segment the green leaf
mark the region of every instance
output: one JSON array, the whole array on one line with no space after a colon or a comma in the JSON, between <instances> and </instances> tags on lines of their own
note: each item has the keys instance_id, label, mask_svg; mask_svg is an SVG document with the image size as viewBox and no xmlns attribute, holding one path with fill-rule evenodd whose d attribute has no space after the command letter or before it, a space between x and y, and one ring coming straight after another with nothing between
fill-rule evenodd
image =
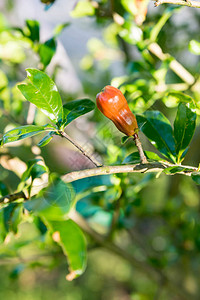
<instances>
[{"instance_id":1,"label":"green leaf","mask_svg":"<svg viewBox=\"0 0 200 300\"><path fill-rule=\"evenodd\" d=\"M22 208L23 210L22 204L16 203L10 203L8 206L3 208L3 221L5 229L7 232L12 231L15 233L17 233L17 229L19 224L21 220Z\"/></svg>"},{"instance_id":2,"label":"green leaf","mask_svg":"<svg viewBox=\"0 0 200 300\"><path fill-rule=\"evenodd\" d=\"M64 122L65 120L64 126L66 126L70 123L75 119L82 115L83 115L91 111L95 108L95 106L94 102L89 99L80 99L82 100L77 100L71 101L67 103L63 106L64 112Z\"/></svg>"},{"instance_id":3,"label":"green leaf","mask_svg":"<svg viewBox=\"0 0 200 300\"><path fill-rule=\"evenodd\" d=\"M9 194L9 191L6 185L1 181L0 182L0 197L1 197L5 196Z\"/></svg>"},{"instance_id":4,"label":"green leaf","mask_svg":"<svg viewBox=\"0 0 200 300\"><path fill-rule=\"evenodd\" d=\"M191 175L191 176L193 180L196 184L200 185L200 172L193 172Z\"/></svg>"},{"instance_id":5,"label":"green leaf","mask_svg":"<svg viewBox=\"0 0 200 300\"><path fill-rule=\"evenodd\" d=\"M29 37L34 43L35 41L39 42L40 36L40 31L39 33L40 29L39 22L35 20L26 20L26 24L30 32Z\"/></svg>"},{"instance_id":6,"label":"green leaf","mask_svg":"<svg viewBox=\"0 0 200 300\"><path fill-rule=\"evenodd\" d=\"M65 22L67 23L58 24L54 29L54 36L56 37L61 34L64 29L70 25L70 22Z\"/></svg>"},{"instance_id":7,"label":"green leaf","mask_svg":"<svg viewBox=\"0 0 200 300\"><path fill-rule=\"evenodd\" d=\"M196 55L200 55L200 42L199 42L195 40L191 40L189 44L189 51Z\"/></svg>"},{"instance_id":8,"label":"green leaf","mask_svg":"<svg viewBox=\"0 0 200 300\"><path fill-rule=\"evenodd\" d=\"M40 147L44 147L45 146L52 140L53 136L55 133L55 131L50 131L49 133L42 138L42 140L40 140L40 141L37 145Z\"/></svg>"},{"instance_id":9,"label":"green leaf","mask_svg":"<svg viewBox=\"0 0 200 300\"><path fill-rule=\"evenodd\" d=\"M77 2L77 3L73 11L70 12L72 13L70 13L72 17L76 18L88 16L93 16L95 13L95 9L91 3L87 1L83 1L85 0L81 1Z\"/></svg>"},{"instance_id":10,"label":"green leaf","mask_svg":"<svg viewBox=\"0 0 200 300\"><path fill-rule=\"evenodd\" d=\"M127 140L131 138L134 138L129 136L124 136L121 138L121 142L122 144L126 143Z\"/></svg>"},{"instance_id":11,"label":"green leaf","mask_svg":"<svg viewBox=\"0 0 200 300\"><path fill-rule=\"evenodd\" d=\"M178 159L178 162L180 162L182 157L185 150L189 144L193 136L195 130L196 124L196 113L192 108L191 110L188 102L188 104L184 103L180 103L178 107L177 114L174 123L174 134L176 145L176 151Z\"/></svg>"},{"instance_id":12,"label":"green leaf","mask_svg":"<svg viewBox=\"0 0 200 300\"><path fill-rule=\"evenodd\" d=\"M122 29L119 33L120 37L124 39L127 42L134 45L142 41L143 37L143 33L141 29L132 22L130 22L126 21L123 25Z\"/></svg>"},{"instance_id":13,"label":"green leaf","mask_svg":"<svg viewBox=\"0 0 200 300\"><path fill-rule=\"evenodd\" d=\"M60 178L53 174L50 178L50 183L48 187L41 190L41 192L36 197L29 201L23 204L28 211L33 211L36 215L40 215L44 216L47 220L64 220L75 203L75 192L71 184L64 183Z\"/></svg>"},{"instance_id":14,"label":"green leaf","mask_svg":"<svg viewBox=\"0 0 200 300\"><path fill-rule=\"evenodd\" d=\"M30 137L37 135L47 130L48 126L48 125L41 126L33 125L26 125L24 126L18 127L13 129L9 131L4 134L1 140L1 145L7 144L8 143L17 141Z\"/></svg>"},{"instance_id":15,"label":"green leaf","mask_svg":"<svg viewBox=\"0 0 200 300\"><path fill-rule=\"evenodd\" d=\"M140 157L138 152L134 152L132 153L125 158L122 163L125 164L131 164L140 163ZM150 161L165 161L165 160L158 156L156 153L148 151L146 151L144 152L149 162Z\"/></svg>"},{"instance_id":16,"label":"green leaf","mask_svg":"<svg viewBox=\"0 0 200 300\"><path fill-rule=\"evenodd\" d=\"M177 173L185 171L187 168L180 166L171 166L173 167L169 167L163 170L164 173L168 175L172 175Z\"/></svg>"},{"instance_id":17,"label":"green leaf","mask_svg":"<svg viewBox=\"0 0 200 300\"><path fill-rule=\"evenodd\" d=\"M171 125L169 121L161 112L157 111L147 111L142 115L138 115L137 118L138 125L140 129L147 137L156 148L166 157L170 159L175 162L175 158L176 154L175 149L175 142Z\"/></svg>"},{"instance_id":18,"label":"green leaf","mask_svg":"<svg viewBox=\"0 0 200 300\"><path fill-rule=\"evenodd\" d=\"M43 72L36 69L32 69L28 68L30 69L26 69L27 73L27 83L18 85L19 89L27 100L36 105L42 112L48 116L50 120L56 124L59 124L62 120L63 116L63 112L62 101L60 95L54 82L48 75Z\"/></svg>"},{"instance_id":19,"label":"green leaf","mask_svg":"<svg viewBox=\"0 0 200 300\"><path fill-rule=\"evenodd\" d=\"M70 274L68 274L66 278L71 281L73 279L80 276L85 270L87 261L86 242L85 238L81 230L76 223L71 220L61 221L49 221L48 219L47 223L50 227L53 233L53 237L58 243L62 248L64 253L67 257L69 268Z\"/></svg>"},{"instance_id":20,"label":"green leaf","mask_svg":"<svg viewBox=\"0 0 200 300\"><path fill-rule=\"evenodd\" d=\"M167 101L172 103L177 104L181 102L190 103L191 107L191 108L195 108L196 107L194 99L188 95L178 91L172 91L174 92L170 92L166 94Z\"/></svg>"},{"instance_id":21,"label":"green leaf","mask_svg":"<svg viewBox=\"0 0 200 300\"><path fill-rule=\"evenodd\" d=\"M42 161L43 160L39 158L37 159L33 159L28 161L27 164L27 168L24 173L23 173L21 177L21 181L25 181L28 180L31 175L32 167L33 169L34 165L38 164L37 163Z\"/></svg>"},{"instance_id":22,"label":"green leaf","mask_svg":"<svg viewBox=\"0 0 200 300\"><path fill-rule=\"evenodd\" d=\"M44 67L46 67L50 62L56 51L56 42L54 38L51 38L44 43L40 45L39 50L40 60Z\"/></svg>"}]
</instances>

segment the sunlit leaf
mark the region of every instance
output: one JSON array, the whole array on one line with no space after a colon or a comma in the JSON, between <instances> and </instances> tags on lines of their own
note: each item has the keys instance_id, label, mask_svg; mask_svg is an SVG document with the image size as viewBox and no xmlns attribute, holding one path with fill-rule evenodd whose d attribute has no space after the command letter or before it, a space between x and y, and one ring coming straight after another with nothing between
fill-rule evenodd
<instances>
[{"instance_id":1,"label":"sunlit leaf","mask_svg":"<svg viewBox=\"0 0 200 300\"><path fill-rule=\"evenodd\" d=\"M55 131L50 131L49 133L42 138L38 144L39 147L43 147L47 145L52 139L54 134L55 134Z\"/></svg>"},{"instance_id":2,"label":"sunlit leaf","mask_svg":"<svg viewBox=\"0 0 200 300\"><path fill-rule=\"evenodd\" d=\"M170 92L166 94L166 98L168 98L168 101L172 103L175 102L173 103L177 104L181 102L190 103L191 108L195 108L195 103L194 99L190 96L184 93L177 91L172 91L174 92Z\"/></svg>"},{"instance_id":3,"label":"sunlit leaf","mask_svg":"<svg viewBox=\"0 0 200 300\"><path fill-rule=\"evenodd\" d=\"M40 26L38 21L34 20L26 20L26 24L29 30L30 34L29 33L29 37L34 43L35 41L39 42L40 38Z\"/></svg>"},{"instance_id":4,"label":"sunlit leaf","mask_svg":"<svg viewBox=\"0 0 200 300\"><path fill-rule=\"evenodd\" d=\"M1 145L3 145L8 143L17 141L30 137L40 134L46 130L48 129L48 125L41 126L33 125L27 125L19 127L18 127L11 130L5 133L0 141Z\"/></svg>"},{"instance_id":5,"label":"sunlit leaf","mask_svg":"<svg viewBox=\"0 0 200 300\"><path fill-rule=\"evenodd\" d=\"M191 40L189 44L189 48L190 52L191 52L196 55L200 55L200 42L199 42L195 40Z\"/></svg>"},{"instance_id":6,"label":"sunlit leaf","mask_svg":"<svg viewBox=\"0 0 200 300\"><path fill-rule=\"evenodd\" d=\"M95 12L95 9L91 3L87 1L83 0L82 1L78 1L73 11L71 11L71 16L75 18L77 18L87 16L93 16Z\"/></svg>"},{"instance_id":7,"label":"sunlit leaf","mask_svg":"<svg viewBox=\"0 0 200 300\"><path fill-rule=\"evenodd\" d=\"M63 116L63 112L62 101L60 95L54 82L48 75L41 71L36 69L30 69L30 68L26 70L27 72L27 83L23 84L19 84L18 87L26 99L37 106L42 112L48 116L51 121L57 124L62 120Z\"/></svg>"},{"instance_id":8,"label":"sunlit leaf","mask_svg":"<svg viewBox=\"0 0 200 300\"><path fill-rule=\"evenodd\" d=\"M70 273L65 277L70 281L79 276L85 271L87 259L86 246L86 241L84 236L81 230L76 223L71 220L61 221L49 221L48 219L47 223L50 227L50 228L53 233L53 238L62 248L64 253L67 257L69 268Z\"/></svg>"},{"instance_id":9,"label":"sunlit leaf","mask_svg":"<svg viewBox=\"0 0 200 300\"><path fill-rule=\"evenodd\" d=\"M143 33L141 29L132 22L125 22L123 25L122 29L119 34L125 41L129 43L134 45L141 41L142 41L143 35Z\"/></svg>"},{"instance_id":10,"label":"sunlit leaf","mask_svg":"<svg viewBox=\"0 0 200 300\"><path fill-rule=\"evenodd\" d=\"M39 50L40 60L44 67L46 67L51 61L51 60L54 55L56 51L56 42L54 38L48 39L45 43L41 44Z\"/></svg>"},{"instance_id":11,"label":"sunlit leaf","mask_svg":"<svg viewBox=\"0 0 200 300\"><path fill-rule=\"evenodd\" d=\"M70 25L70 23L68 22L60 24L58 24L54 29L54 36L57 36L61 34L64 29Z\"/></svg>"}]
</instances>

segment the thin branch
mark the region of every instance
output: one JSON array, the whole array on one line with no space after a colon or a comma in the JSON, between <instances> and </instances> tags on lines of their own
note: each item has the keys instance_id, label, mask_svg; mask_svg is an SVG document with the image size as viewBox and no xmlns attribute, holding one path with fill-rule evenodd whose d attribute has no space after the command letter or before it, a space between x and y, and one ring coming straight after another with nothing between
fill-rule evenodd
<instances>
[{"instance_id":1,"label":"thin branch","mask_svg":"<svg viewBox=\"0 0 200 300\"><path fill-rule=\"evenodd\" d=\"M200 8L200 2L198 1L191 1L187 0L189 1L185 0L187 1L181 0L157 0L155 3L155 5L156 7L162 4L169 4L178 5L191 7L196 8Z\"/></svg>"},{"instance_id":2,"label":"thin branch","mask_svg":"<svg viewBox=\"0 0 200 300\"><path fill-rule=\"evenodd\" d=\"M116 174L121 173L139 173L154 172L158 173L165 169L169 167L176 167L174 166L184 167L189 170L185 170L177 172L176 174L183 174L191 177L191 173L197 171L197 168L194 167L178 165L169 163L165 161L162 162L158 162L143 164L124 165L114 166L107 166L91 169L82 170L73 172L67 174L62 176L62 180L67 183L75 181L80 179L97 176L104 175Z\"/></svg>"},{"instance_id":3,"label":"thin branch","mask_svg":"<svg viewBox=\"0 0 200 300\"><path fill-rule=\"evenodd\" d=\"M141 142L139 138L138 134L135 133L133 136L135 144L138 150L140 158L141 163L144 164L148 163L147 159L144 153Z\"/></svg>"},{"instance_id":4,"label":"thin branch","mask_svg":"<svg viewBox=\"0 0 200 300\"><path fill-rule=\"evenodd\" d=\"M14 201L19 199L23 199L27 200L27 198L23 191L13 194L7 195L1 198L0 199L0 203L5 203L3 204L14 202Z\"/></svg>"},{"instance_id":5,"label":"thin branch","mask_svg":"<svg viewBox=\"0 0 200 300\"><path fill-rule=\"evenodd\" d=\"M169 63L169 67L185 82L189 85L193 85L195 82L195 78L177 61L169 54L163 52L160 46L156 43L152 43L148 46L148 50L162 61L167 60L165 59L173 58L173 60ZM187 3L186 1L185 3Z\"/></svg>"},{"instance_id":6,"label":"thin branch","mask_svg":"<svg viewBox=\"0 0 200 300\"><path fill-rule=\"evenodd\" d=\"M83 148L72 139L69 135L62 131L59 131L59 133L62 137L66 139L70 142L85 156L97 167L101 167L103 165L97 161L94 157L89 156Z\"/></svg>"},{"instance_id":7,"label":"thin branch","mask_svg":"<svg viewBox=\"0 0 200 300\"><path fill-rule=\"evenodd\" d=\"M123 165L113 166L104 166L96 168L90 169L81 170L68 173L62 176L61 178L64 182L68 183L73 182L80 179L92 177L96 176L116 174L123 173L143 173L152 172L159 173L169 167L183 167L183 170L180 171L170 175L180 174L184 175L191 176L192 172L198 171L198 168L194 167L175 164L165 161L161 161L163 162L158 162L142 164ZM27 199L23 191L18 193L10 195L5 196L1 198L0 199L0 203L4 202L5 200L5 203L14 201L21 198L26 200Z\"/></svg>"}]
</instances>

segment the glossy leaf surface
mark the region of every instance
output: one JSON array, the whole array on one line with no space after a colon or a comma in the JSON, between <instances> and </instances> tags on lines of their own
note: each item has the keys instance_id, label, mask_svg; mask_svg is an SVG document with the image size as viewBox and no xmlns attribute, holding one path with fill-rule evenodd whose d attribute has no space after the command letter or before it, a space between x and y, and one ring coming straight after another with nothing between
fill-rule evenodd
<instances>
[{"instance_id":1,"label":"glossy leaf surface","mask_svg":"<svg viewBox=\"0 0 200 300\"><path fill-rule=\"evenodd\" d=\"M178 157L178 161L180 161L182 156L183 156L185 150L188 146L193 136L195 130L196 124L196 112L192 109L190 109L189 104L184 103L180 103L178 107L178 109L176 117L174 123L174 135L176 143L176 152Z\"/></svg>"},{"instance_id":2,"label":"glossy leaf surface","mask_svg":"<svg viewBox=\"0 0 200 300\"><path fill-rule=\"evenodd\" d=\"M47 115L50 120L56 124L62 120L63 116L63 112L62 101L60 95L54 82L48 75L41 71L36 69L27 69L27 83L18 85L19 89L27 100L37 106L43 113Z\"/></svg>"},{"instance_id":3,"label":"glossy leaf surface","mask_svg":"<svg viewBox=\"0 0 200 300\"><path fill-rule=\"evenodd\" d=\"M45 146L52 140L53 136L55 133L54 131L50 131L49 133L42 138L38 144L39 147L44 147Z\"/></svg>"},{"instance_id":4,"label":"glossy leaf surface","mask_svg":"<svg viewBox=\"0 0 200 300\"><path fill-rule=\"evenodd\" d=\"M48 39L45 43L41 44L39 50L40 60L44 67L45 68L50 62L56 51L56 42L54 38Z\"/></svg>"},{"instance_id":5,"label":"glossy leaf surface","mask_svg":"<svg viewBox=\"0 0 200 300\"><path fill-rule=\"evenodd\" d=\"M175 142L171 125L169 121L161 112L157 111L147 111L142 115L138 115L137 118L138 125L140 129L147 137L151 142L165 157L169 158L173 161L175 161L176 152L175 151Z\"/></svg>"},{"instance_id":6,"label":"glossy leaf surface","mask_svg":"<svg viewBox=\"0 0 200 300\"><path fill-rule=\"evenodd\" d=\"M91 111L95 108L95 104L89 99L80 99L82 100L77 100L71 101L67 103L63 106L64 111L64 115L65 125L66 126L74 120L80 116L85 114Z\"/></svg>"},{"instance_id":7,"label":"glossy leaf surface","mask_svg":"<svg viewBox=\"0 0 200 300\"><path fill-rule=\"evenodd\" d=\"M47 125L43 126L30 125L26 125L24 126L18 127L11 130L5 133L0 141L2 146L3 145L12 142L18 141L23 139L37 135L43 132L47 129Z\"/></svg>"}]
</instances>

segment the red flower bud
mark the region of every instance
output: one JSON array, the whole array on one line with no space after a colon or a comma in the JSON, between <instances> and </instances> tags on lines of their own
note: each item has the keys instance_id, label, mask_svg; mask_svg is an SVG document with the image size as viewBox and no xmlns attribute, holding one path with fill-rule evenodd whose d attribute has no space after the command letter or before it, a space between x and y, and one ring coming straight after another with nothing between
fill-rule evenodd
<instances>
[{"instance_id":1,"label":"red flower bud","mask_svg":"<svg viewBox=\"0 0 200 300\"><path fill-rule=\"evenodd\" d=\"M97 93L96 100L98 109L108 118L113 121L113 122L118 129L126 135L129 136L133 136L137 131L138 127L136 119L134 115L130 110L127 102L124 96L120 90L114 87L110 86L106 86L98 95Z\"/></svg>"}]
</instances>

